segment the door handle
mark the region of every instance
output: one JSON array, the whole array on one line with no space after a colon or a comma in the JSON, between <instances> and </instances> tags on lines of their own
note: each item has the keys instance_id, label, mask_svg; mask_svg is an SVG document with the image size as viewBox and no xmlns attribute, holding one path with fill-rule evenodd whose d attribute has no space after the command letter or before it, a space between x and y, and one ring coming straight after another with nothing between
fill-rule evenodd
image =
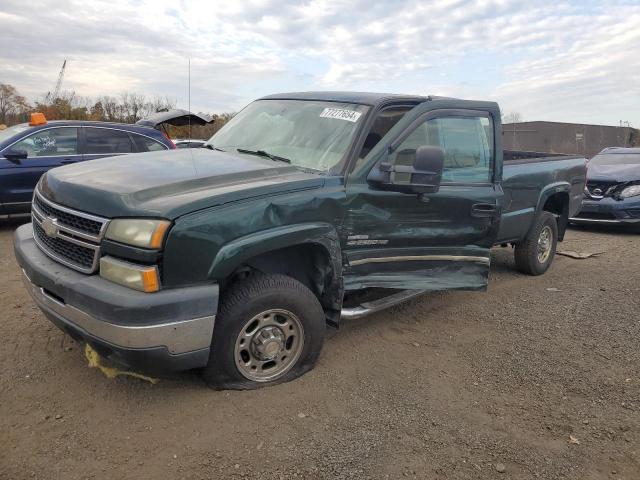
<instances>
[{"instance_id":1,"label":"door handle","mask_svg":"<svg viewBox=\"0 0 640 480\"><path fill-rule=\"evenodd\" d=\"M77 161L77 160L69 158L68 158L61 160L60 164L67 164L76 163Z\"/></svg>"},{"instance_id":2,"label":"door handle","mask_svg":"<svg viewBox=\"0 0 640 480\"><path fill-rule=\"evenodd\" d=\"M483 203L479 203L473 205L471 209L471 215L475 217L493 217L497 210L497 206L495 204Z\"/></svg>"}]
</instances>

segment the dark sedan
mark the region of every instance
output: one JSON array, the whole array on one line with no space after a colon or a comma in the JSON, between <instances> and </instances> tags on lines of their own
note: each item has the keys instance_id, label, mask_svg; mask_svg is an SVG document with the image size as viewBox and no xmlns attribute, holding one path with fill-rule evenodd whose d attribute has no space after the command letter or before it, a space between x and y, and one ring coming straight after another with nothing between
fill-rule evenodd
<instances>
[{"instance_id":1,"label":"dark sedan","mask_svg":"<svg viewBox=\"0 0 640 480\"><path fill-rule=\"evenodd\" d=\"M13 126L0 131L0 218L28 215L35 186L42 175L47 171L58 166L105 157L133 153L175 149L176 147L160 127L163 124L180 125L195 124L202 125L212 120L203 116L190 113L184 110L172 110L157 113L147 119L141 120L136 125L104 122L60 120L56 121L47 121L41 113L32 114L30 122Z\"/></svg>"},{"instance_id":2,"label":"dark sedan","mask_svg":"<svg viewBox=\"0 0 640 480\"><path fill-rule=\"evenodd\" d=\"M587 182L581 212L576 216L571 218L571 222L585 224L591 223L612 224L640 224L640 148L623 148L614 147L605 149L589 161L588 166Z\"/></svg>"}]
</instances>

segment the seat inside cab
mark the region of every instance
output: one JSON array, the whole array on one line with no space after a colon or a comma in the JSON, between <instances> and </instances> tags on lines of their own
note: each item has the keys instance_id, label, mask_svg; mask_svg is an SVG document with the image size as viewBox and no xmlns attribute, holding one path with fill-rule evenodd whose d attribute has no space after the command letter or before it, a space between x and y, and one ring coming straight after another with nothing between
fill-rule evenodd
<instances>
[{"instance_id":1,"label":"seat inside cab","mask_svg":"<svg viewBox=\"0 0 640 480\"><path fill-rule=\"evenodd\" d=\"M358 157L358 163L368 155L377 144L402 118L413 106L396 106L382 110L376 117L370 131L365 140L362 148Z\"/></svg>"}]
</instances>

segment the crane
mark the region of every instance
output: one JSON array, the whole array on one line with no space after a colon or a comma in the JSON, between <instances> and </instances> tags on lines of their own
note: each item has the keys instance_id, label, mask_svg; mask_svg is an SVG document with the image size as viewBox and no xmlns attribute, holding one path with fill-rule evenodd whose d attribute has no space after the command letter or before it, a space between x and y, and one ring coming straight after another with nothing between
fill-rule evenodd
<instances>
[{"instance_id":1,"label":"crane","mask_svg":"<svg viewBox=\"0 0 640 480\"><path fill-rule=\"evenodd\" d=\"M63 79L67 61L68 60L64 59L56 84L53 91L48 92L46 99L46 103L52 103L58 98L60 91Z\"/></svg>"}]
</instances>

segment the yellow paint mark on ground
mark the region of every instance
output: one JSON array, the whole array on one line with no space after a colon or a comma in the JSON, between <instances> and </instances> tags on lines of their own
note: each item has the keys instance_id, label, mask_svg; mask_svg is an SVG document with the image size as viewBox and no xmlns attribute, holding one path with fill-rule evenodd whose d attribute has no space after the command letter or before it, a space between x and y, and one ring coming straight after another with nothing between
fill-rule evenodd
<instances>
[{"instance_id":1,"label":"yellow paint mark on ground","mask_svg":"<svg viewBox=\"0 0 640 480\"><path fill-rule=\"evenodd\" d=\"M107 366L102 363L103 359L89 344L85 344L84 352L90 368L99 368L105 376L111 379L121 375L135 377L149 382L155 385L158 381L158 378L153 378L136 372L122 371L116 368Z\"/></svg>"}]
</instances>

